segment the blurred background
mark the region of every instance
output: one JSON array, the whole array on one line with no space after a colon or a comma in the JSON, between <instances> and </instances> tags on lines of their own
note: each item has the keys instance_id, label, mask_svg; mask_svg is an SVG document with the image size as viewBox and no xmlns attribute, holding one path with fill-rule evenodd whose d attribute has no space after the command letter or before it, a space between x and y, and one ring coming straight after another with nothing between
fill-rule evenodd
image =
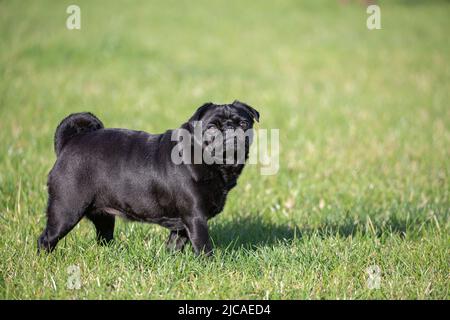
<instances>
[{"instance_id":1,"label":"blurred background","mask_svg":"<svg viewBox=\"0 0 450 320\"><path fill-rule=\"evenodd\" d=\"M10 285L16 281L5 274L26 258L13 255L25 246L27 252L34 252L35 239L43 227L46 201L46 176L54 161L53 133L60 120L71 112L92 111L109 127L123 127L157 133L179 126L204 102L226 103L238 99L255 107L262 114L259 128L280 129L280 172L273 176L261 176L257 167L251 166L246 169L224 212L213 224L213 237L217 243L240 245L246 247L293 238L293 232L338 234L345 238L360 232L363 239L367 233L380 236L412 233L412 250L442 256L435 266L438 282L435 294L448 297L448 253L445 248L448 244L450 120L450 80L449 1L376 1L381 9L381 30L367 30L366 1L219 1L170 1L0 1L0 209L4 222L0 227L4 288L20 296ZM75 3L81 8L81 30L68 30L66 7ZM31 266L17 278L25 284L35 282ZM92 228L85 223L78 232L78 237L94 238ZM130 237L128 224L120 224L118 233ZM430 257L409 257L412 264L430 261ZM420 242L428 225L429 248ZM135 226L145 234L149 227ZM165 232L154 228L162 238Z\"/></svg>"}]
</instances>

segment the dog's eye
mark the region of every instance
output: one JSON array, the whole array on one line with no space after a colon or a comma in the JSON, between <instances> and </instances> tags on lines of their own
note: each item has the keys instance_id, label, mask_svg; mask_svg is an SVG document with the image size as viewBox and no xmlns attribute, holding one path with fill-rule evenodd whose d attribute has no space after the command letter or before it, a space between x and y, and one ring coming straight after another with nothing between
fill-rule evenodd
<instances>
[{"instance_id":1,"label":"dog's eye","mask_svg":"<svg viewBox=\"0 0 450 320\"><path fill-rule=\"evenodd\" d=\"M240 121L239 126L244 129L247 129L249 125L248 122L243 120L244 121Z\"/></svg>"},{"instance_id":2,"label":"dog's eye","mask_svg":"<svg viewBox=\"0 0 450 320\"><path fill-rule=\"evenodd\" d=\"M213 130L217 129L217 126L214 124L210 124L207 126L207 130Z\"/></svg>"}]
</instances>

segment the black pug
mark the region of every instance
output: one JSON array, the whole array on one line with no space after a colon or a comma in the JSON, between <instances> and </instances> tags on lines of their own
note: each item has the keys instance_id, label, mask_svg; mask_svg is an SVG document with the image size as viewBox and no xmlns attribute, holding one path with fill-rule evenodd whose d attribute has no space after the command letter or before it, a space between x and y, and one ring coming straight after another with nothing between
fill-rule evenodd
<instances>
[{"instance_id":1,"label":"black pug","mask_svg":"<svg viewBox=\"0 0 450 320\"><path fill-rule=\"evenodd\" d=\"M212 247L208 231L208 220L222 211L228 193L235 185L245 163L214 164L175 164L171 158L171 152L178 141L172 141L172 130L156 135L134 130L105 128L100 120L91 113L77 113L70 115L61 122L55 132L54 145L57 159L48 177L48 199L46 228L38 240L38 250L52 251L60 240L85 216L94 223L98 243L107 243L112 240L116 215L135 221L156 223L171 230L166 246L173 250L182 250L189 239L196 254L212 254ZM222 132L231 128L252 129L255 120L259 121L259 112L246 104L235 100L232 104L218 105L209 102L201 106L188 121L180 127L192 133L195 124L201 121L203 130L214 128ZM245 160L248 156L250 142L246 138L245 147Z\"/></svg>"}]
</instances>

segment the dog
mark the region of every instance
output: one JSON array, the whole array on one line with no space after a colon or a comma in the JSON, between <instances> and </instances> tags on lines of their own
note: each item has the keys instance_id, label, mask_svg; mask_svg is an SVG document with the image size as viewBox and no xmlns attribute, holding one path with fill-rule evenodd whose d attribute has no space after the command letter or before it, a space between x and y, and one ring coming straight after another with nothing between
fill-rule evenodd
<instances>
[{"instance_id":1,"label":"dog","mask_svg":"<svg viewBox=\"0 0 450 320\"><path fill-rule=\"evenodd\" d=\"M72 230L83 217L89 218L95 227L98 244L107 244L113 240L115 217L119 216L130 220L158 224L171 230L166 245L169 250L181 251L189 240L196 255L212 255L212 246L208 230L208 220L222 211L229 191L235 186L248 158L251 139L245 139L244 150L245 159L243 163L174 163L172 156L178 144L173 138L175 132L181 129L192 134L202 123L202 134L211 129L221 134L230 129L252 130L255 121L259 121L259 112L251 106L236 100L232 103L220 105L209 102L200 106L188 121L175 130L169 130L162 134L151 134L141 131L123 129L105 128L102 122L94 115L88 112L71 114L58 125L54 138L54 147L57 159L48 176L47 225L38 240L38 251L52 252L59 241ZM204 151L211 142L211 138L196 144Z\"/></svg>"}]
</instances>

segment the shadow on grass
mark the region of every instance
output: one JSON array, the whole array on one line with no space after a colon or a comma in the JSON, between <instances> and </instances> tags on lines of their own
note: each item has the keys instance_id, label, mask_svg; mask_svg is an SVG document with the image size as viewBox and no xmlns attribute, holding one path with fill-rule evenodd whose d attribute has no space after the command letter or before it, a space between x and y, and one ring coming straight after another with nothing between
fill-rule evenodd
<instances>
[{"instance_id":1,"label":"shadow on grass","mask_svg":"<svg viewBox=\"0 0 450 320\"><path fill-rule=\"evenodd\" d=\"M281 242L289 243L296 239L300 239L306 236L316 236L323 238L338 236L344 238L357 235L373 237L379 238L387 234L396 234L404 237L408 226L412 222L392 217L386 220L374 222L370 220L361 221L357 222L353 219L347 218L337 222L326 222L316 227L301 227L294 225L284 224L275 224L261 220L256 217L248 217L246 218L239 218L229 222L223 222L214 224L211 229L211 235L216 247L224 249L238 250L242 248L251 249L255 249L262 246L271 246Z\"/></svg>"}]
</instances>

